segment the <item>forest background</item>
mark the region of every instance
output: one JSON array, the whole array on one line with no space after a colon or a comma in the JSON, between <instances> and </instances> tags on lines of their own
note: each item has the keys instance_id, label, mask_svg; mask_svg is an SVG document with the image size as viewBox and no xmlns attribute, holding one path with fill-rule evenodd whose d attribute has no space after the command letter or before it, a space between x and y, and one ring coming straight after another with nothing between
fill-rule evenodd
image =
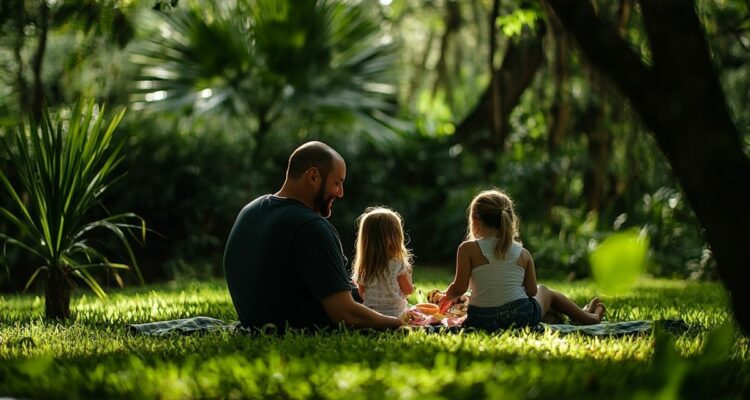
<instances>
[{"instance_id":1,"label":"forest background","mask_svg":"<svg viewBox=\"0 0 750 400\"><path fill-rule=\"evenodd\" d=\"M420 265L452 265L455 250L466 232L465 209L473 195L484 188L501 187L514 198L521 221L521 240L533 252L540 277L578 279L590 276L588 253L614 232L633 229L649 238L648 274L711 281L719 276L702 228L659 142L605 72L591 64L553 9L556 2L480 0L315 1L61 0L47 1L2 0L0 10L0 134L5 138L25 113L40 116L44 105L64 115L81 96L128 109L115 134L125 139L123 179L103 193L99 214L133 211L144 219L150 231L143 246L133 246L143 280L150 282L221 276L223 245L237 213L252 198L279 189L290 150L307 140L325 140L348 160L344 199L336 202L331 222L339 230L347 257L353 254L356 218L367 206L387 205L403 215L418 274ZM698 0L695 7L729 114L739 134L739 152L750 155L750 0ZM608 23L646 66L654 63L641 1L592 1L595 14ZM1 256L0 291L21 291L38 266L28 254L6 244ZM94 276L106 286L137 284L139 275L104 268ZM13 166L3 153L0 168L13 180ZM14 233L15 227L0 219L0 232ZM103 252L117 243L102 236ZM126 258L113 249L109 259ZM5 197L1 206L13 209Z\"/></svg>"}]
</instances>

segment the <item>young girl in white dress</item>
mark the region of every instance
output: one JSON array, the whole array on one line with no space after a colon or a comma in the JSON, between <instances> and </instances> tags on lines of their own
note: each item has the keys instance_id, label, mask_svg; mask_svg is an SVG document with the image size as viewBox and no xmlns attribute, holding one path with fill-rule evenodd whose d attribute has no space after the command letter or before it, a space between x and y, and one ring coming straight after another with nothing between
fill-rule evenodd
<instances>
[{"instance_id":1,"label":"young girl in white dress","mask_svg":"<svg viewBox=\"0 0 750 400\"><path fill-rule=\"evenodd\" d=\"M406 297L413 292L411 256L410 250L405 247L402 218L399 214L385 207L374 207L367 209L358 219L358 233L356 241L356 249L353 272L353 281L357 284L359 293L363 300L363 304L385 315L398 317L407 310L407 302Z\"/></svg>"},{"instance_id":2,"label":"young girl in white dress","mask_svg":"<svg viewBox=\"0 0 750 400\"><path fill-rule=\"evenodd\" d=\"M510 197L498 190L486 190L474 197L469 208L467 238L457 249L455 278L440 301L441 310L450 306L452 300L462 295L471 287L471 294L465 325L490 331L501 329L536 325L549 313L561 313L582 324L594 324L600 322L605 311L604 305L595 297L585 308L580 308L565 295L537 283L533 258L518 240L518 222Z\"/></svg>"}]
</instances>

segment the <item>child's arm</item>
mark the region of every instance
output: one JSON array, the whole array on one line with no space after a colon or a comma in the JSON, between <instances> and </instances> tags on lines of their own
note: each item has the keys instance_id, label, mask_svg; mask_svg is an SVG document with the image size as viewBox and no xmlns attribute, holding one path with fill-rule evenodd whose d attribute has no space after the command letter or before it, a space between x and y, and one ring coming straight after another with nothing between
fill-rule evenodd
<instances>
[{"instance_id":1,"label":"child's arm","mask_svg":"<svg viewBox=\"0 0 750 400\"><path fill-rule=\"evenodd\" d=\"M520 257L519 258L519 265L525 269L525 273L523 285L526 292L528 296L532 297L537 294L537 283L535 269L535 265L532 257L530 253L525 249L523 249Z\"/></svg>"},{"instance_id":2,"label":"child's arm","mask_svg":"<svg viewBox=\"0 0 750 400\"><path fill-rule=\"evenodd\" d=\"M397 276L397 281L399 285L401 291L403 295L407 296L414 292L414 287L412 283L411 273L406 272Z\"/></svg>"},{"instance_id":3,"label":"child's arm","mask_svg":"<svg viewBox=\"0 0 750 400\"><path fill-rule=\"evenodd\" d=\"M464 242L458 247L456 259L456 271L454 279L446 291L445 300L440 299L442 304L445 301L450 301L464 294L468 289L472 268L470 254L471 249L470 246L476 246L475 242Z\"/></svg>"}]
</instances>

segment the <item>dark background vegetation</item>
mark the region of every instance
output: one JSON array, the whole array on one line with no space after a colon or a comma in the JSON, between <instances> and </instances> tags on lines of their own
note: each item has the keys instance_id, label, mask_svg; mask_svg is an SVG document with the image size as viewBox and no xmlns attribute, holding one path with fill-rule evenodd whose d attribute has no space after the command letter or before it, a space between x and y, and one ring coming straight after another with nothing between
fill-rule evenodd
<instances>
[{"instance_id":1,"label":"dark background vegetation","mask_svg":"<svg viewBox=\"0 0 750 400\"><path fill-rule=\"evenodd\" d=\"M389 67L373 80L389 87L370 109L367 96L347 98L344 106L323 107L342 97L366 71L326 70L325 62L335 62L343 37L320 35L320 52L309 55L295 53L300 33L288 28L255 32L256 47L250 55L230 39L231 17L183 40L187 50L175 55L174 94L161 101L143 101L151 90L139 85L164 58L142 56L172 42L157 34L166 17L199 18L203 15L221 15L221 7L198 1L59 1L50 7L35 1L3 0L0 12L0 136L17 123L24 110L34 114L44 100L53 109L63 109L82 96L130 108L117 133L127 137L123 179L103 194L102 202L110 212L136 211L154 232L136 252L146 281L219 277L224 243L238 210L256 196L279 189L289 152L306 140L325 140L348 160L344 198L335 202L331 221L339 231L349 256L353 253L356 217L369 205L387 205L402 214L418 268L422 265L449 265L465 232L465 209L475 192L492 187L504 188L515 200L521 220L521 238L534 256L540 277L588 277L588 252L611 232L632 228L647 233L651 244L647 272L659 276L715 280L714 262L696 218L664 155L639 119L606 78L589 65L545 2L472 0L468 1L395 0L391 2L364 2L356 8L377 40L362 42L370 46L389 44L373 56ZM696 7L729 108L742 137L745 155L750 148L750 76L750 1L696 1ZM621 36L649 62L649 55L639 3L622 1L595 1L599 14L618 27ZM10 247L4 250L0 289L17 292L37 267L34 260ZM210 105L194 94L208 87L230 99ZM259 6L268 2L241 1L248 16L272 12ZM298 21L304 10L287 13L289 27ZM226 79L229 66L237 66L241 79ZM0 158L0 166L12 176L7 158ZM0 221L0 232L11 231L10 225ZM304 38L319 32L308 25ZM108 272L101 271L101 279L110 284ZM202 6L203 13L188 12Z\"/></svg>"}]
</instances>

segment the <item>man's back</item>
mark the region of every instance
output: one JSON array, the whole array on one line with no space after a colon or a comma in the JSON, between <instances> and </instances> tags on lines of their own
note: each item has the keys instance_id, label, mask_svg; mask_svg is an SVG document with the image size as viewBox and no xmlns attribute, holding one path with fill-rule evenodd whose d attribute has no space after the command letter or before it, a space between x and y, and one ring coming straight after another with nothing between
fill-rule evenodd
<instances>
[{"instance_id":1,"label":"man's back","mask_svg":"<svg viewBox=\"0 0 750 400\"><path fill-rule=\"evenodd\" d=\"M350 280L346 273L340 242L332 226L318 214L297 200L267 195L255 199L240 212L230 234L224 254L224 267L228 288L242 325L258 327L270 322L282 328L286 325L297 328L329 325L330 321L321 304L321 300L332 293L350 290Z\"/></svg>"}]
</instances>

